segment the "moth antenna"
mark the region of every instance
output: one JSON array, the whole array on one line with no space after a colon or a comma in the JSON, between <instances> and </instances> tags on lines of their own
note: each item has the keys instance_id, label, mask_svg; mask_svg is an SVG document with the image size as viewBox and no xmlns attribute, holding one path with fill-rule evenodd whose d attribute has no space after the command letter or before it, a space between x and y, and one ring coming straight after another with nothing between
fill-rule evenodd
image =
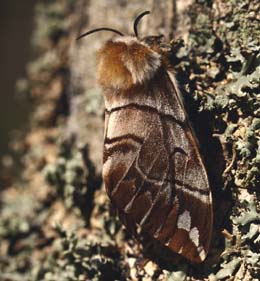
<instances>
[{"instance_id":1,"label":"moth antenna","mask_svg":"<svg viewBox=\"0 0 260 281\"><path fill-rule=\"evenodd\" d=\"M139 22L145 15L150 14L150 11L146 11L137 16L134 22L134 28L133 26L135 36L138 38L138 32L137 27Z\"/></svg>"},{"instance_id":2,"label":"moth antenna","mask_svg":"<svg viewBox=\"0 0 260 281\"><path fill-rule=\"evenodd\" d=\"M81 38L96 32L103 31L110 31L115 33L121 36L124 36L124 34L115 29L111 28L104 27L98 28L97 28L89 31L85 33L84 33L75 39L77 40L81 39Z\"/></svg>"}]
</instances>

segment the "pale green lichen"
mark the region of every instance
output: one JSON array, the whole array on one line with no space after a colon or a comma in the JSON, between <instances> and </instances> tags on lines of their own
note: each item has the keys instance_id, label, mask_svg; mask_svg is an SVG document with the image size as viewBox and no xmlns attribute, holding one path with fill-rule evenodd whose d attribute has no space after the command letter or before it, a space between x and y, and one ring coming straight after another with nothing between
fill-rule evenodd
<instances>
[{"instance_id":1,"label":"pale green lichen","mask_svg":"<svg viewBox=\"0 0 260 281\"><path fill-rule=\"evenodd\" d=\"M232 245L227 247L225 254L223 256L224 261L221 265L222 268L214 275L211 276L217 280L221 280L236 275L236 272L246 271L251 275L251 278L254 278L260 274L260 256L259 251L260 247L259 238L259 231L260 213L257 209L253 200L247 201L245 200L240 206L236 208L232 217L232 220L237 230L234 234L236 238L236 243ZM238 273L244 276L245 272L243 273ZM243 269L245 266L246 270Z\"/></svg>"},{"instance_id":2,"label":"pale green lichen","mask_svg":"<svg viewBox=\"0 0 260 281\"><path fill-rule=\"evenodd\" d=\"M222 267L214 277L217 278L214 280L222 280L228 278L229 278L235 275L235 272L238 268L240 264L240 259L234 259L229 262L225 263L222 263L221 266Z\"/></svg>"},{"instance_id":3,"label":"pale green lichen","mask_svg":"<svg viewBox=\"0 0 260 281\"><path fill-rule=\"evenodd\" d=\"M100 186L100 176L96 175L95 168L91 164L91 162L88 158L88 147L75 147L70 143L63 143L60 148L60 153L56 163L45 166L43 173L47 181L55 187L58 195L62 197L67 208L71 208L79 214L81 212L88 221L93 207L93 197L95 192ZM71 147L73 147L71 151Z\"/></svg>"},{"instance_id":4,"label":"pale green lichen","mask_svg":"<svg viewBox=\"0 0 260 281\"><path fill-rule=\"evenodd\" d=\"M167 273L166 278L167 281L185 281L187 278L187 272L188 270L187 265L180 265L182 266L178 266L180 267L178 268L173 272L171 272Z\"/></svg>"},{"instance_id":5,"label":"pale green lichen","mask_svg":"<svg viewBox=\"0 0 260 281\"><path fill-rule=\"evenodd\" d=\"M69 1L59 1L61 2L53 1L39 2L36 8L36 14L37 12L36 22L37 26L40 26L40 28L37 28L33 35L33 42L35 47L42 48L42 46L46 40L52 43L56 43L62 37L68 35L70 24L68 21L64 20L67 14L69 13L72 6L67 3Z\"/></svg>"},{"instance_id":6,"label":"pale green lichen","mask_svg":"<svg viewBox=\"0 0 260 281\"><path fill-rule=\"evenodd\" d=\"M78 238L74 232L67 232L57 225L56 230L60 237L58 240L57 251L49 260L47 264L47 268L42 267L38 272L34 272L33 280L40 280L39 277L45 281L61 281L92 280L102 281L103 280L121 280L124 271L123 267L120 267L120 254L116 246L112 244L94 243L93 242Z\"/></svg>"},{"instance_id":7,"label":"pale green lichen","mask_svg":"<svg viewBox=\"0 0 260 281\"><path fill-rule=\"evenodd\" d=\"M104 111L104 105L102 93L100 88L94 88L89 90L85 93L86 101L85 99L86 105L86 112L89 114L97 114L102 115Z\"/></svg>"}]
</instances>

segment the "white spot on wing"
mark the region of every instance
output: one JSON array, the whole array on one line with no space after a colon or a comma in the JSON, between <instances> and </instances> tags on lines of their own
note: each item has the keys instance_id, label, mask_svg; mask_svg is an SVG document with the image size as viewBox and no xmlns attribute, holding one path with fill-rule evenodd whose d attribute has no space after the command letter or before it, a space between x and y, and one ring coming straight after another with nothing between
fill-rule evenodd
<instances>
[{"instance_id":1,"label":"white spot on wing","mask_svg":"<svg viewBox=\"0 0 260 281\"><path fill-rule=\"evenodd\" d=\"M188 232L190 231L191 225L191 218L190 214L186 209L178 218L177 224L177 228L179 229L183 229L187 231Z\"/></svg>"},{"instance_id":2,"label":"white spot on wing","mask_svg":"<svg viewBox=\"0 0 260 281\"><path fill-rule=\"evenodd\" d=\"M199 255L202 261L206 258L206 254L204 248L201 246L197 248Z\"/></svg>"},{"instance_id":3,"label":"white spot on wing","mask_svg":"<svg viewBox=\"0 0 260 281\"><path fill-rule=\"evenodd\" d=\"M190 231L189 233L189 237L193 244L197 247L199 246L199 232L197 227L193 227Z\"/></svg>"},{"instance_id":4,"label":"white spot on wing","mask_svg":"<svg viewBox=\"0 0 260 281\"><path fill-rule=\"evenodd\" d=\"M182 254L183 248L182 246L178 252L178 254Z\"/></svg>"}]
</instances>

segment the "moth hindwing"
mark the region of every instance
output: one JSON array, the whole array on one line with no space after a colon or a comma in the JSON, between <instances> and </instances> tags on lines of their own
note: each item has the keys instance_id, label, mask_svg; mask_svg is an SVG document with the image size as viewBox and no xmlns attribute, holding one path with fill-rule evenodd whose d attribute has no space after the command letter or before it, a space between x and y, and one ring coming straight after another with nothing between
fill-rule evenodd
<instances>
[{"instance_id":1,"label":"moth hindwing","mask_svg":"<svg viewBox=\"0 0 260 281\"><path fill-rule=\"evenodd\" d=\"M212 201L208 178L198 147L196 139L187 120L185 110L173 75L167 69L161 46L161 36L138 39L138 36L125 36L119 33L115 38L106 42L97 55L98 80L103 90L106 110L105 125L104 154L103 177L107 193L115 207L119 212L122 220L128 227L135 228L136 224L140 225L143 230L169 248L174 252L179 253L193 263L201 263L206 257L211 239L212 225Z\"/></svg>"}]
</instances>

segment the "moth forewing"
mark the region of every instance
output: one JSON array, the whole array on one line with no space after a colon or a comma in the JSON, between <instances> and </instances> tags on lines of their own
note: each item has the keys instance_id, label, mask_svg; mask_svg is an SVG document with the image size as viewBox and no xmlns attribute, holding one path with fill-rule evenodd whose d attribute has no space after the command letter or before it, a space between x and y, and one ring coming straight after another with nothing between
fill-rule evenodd
<instances>
[{"instance_id":1,"label":"moth forewing","mask_svg":"<svg viewBox=\"0 0 260 281\"><path fill-rule=\"evenodd\" d=\"M212 203L208 177L198 147L197 141L189 123L174 75L168 71L163 56L163 51L160 47L161 37L151 36L139 41L137 31L137 24L141 17L149 12L145 12L136 19L134 26L135 36L123 36L120 32L107 28L102 29L116 32L119 36L105 43L97 55L98 82L103 89L106 110L105 127L103 177L106 189L112 203L117 210L123 223L129 228L135 229L138 224L147 233L175 252L180 254L193 263L201 263L206 257L211 239L212 225ZM97 30L85 33L89 34Z\"/></svg>"}]
</instances>

